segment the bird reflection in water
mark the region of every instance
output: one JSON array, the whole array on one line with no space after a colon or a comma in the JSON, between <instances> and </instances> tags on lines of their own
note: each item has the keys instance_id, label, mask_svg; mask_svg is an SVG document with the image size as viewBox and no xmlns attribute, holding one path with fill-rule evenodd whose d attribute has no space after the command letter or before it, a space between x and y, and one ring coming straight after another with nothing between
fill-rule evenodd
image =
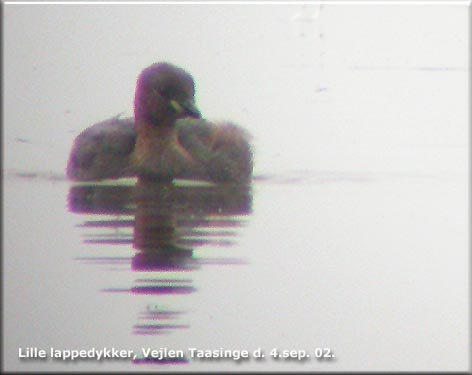
<instances>
[{"instance_id":1,"label":"bird reflection in water","mask_svg":"<svg viewBox=\"0 0 472 375\"><path fill-rule=\"evenodd\" d=\"M104 292L121 292L142 295L185 295L196 291L188 272L197 270L204 265L220 265L245 264L245 259L222 257L215 258L197 256L196 249L203 246L208 246L214 248L231 246L236 238L238 229L245 224L245 219L251 214L252 195L250 186L230 185L213 185L181 186L171 183L152 183L139 181L134 186L106 185L76 185L71 187L68 196L69 209L72 213L87 215L87 219L79 226L90 232L83 243L103 245L104 250L109 250L118 245L130 245L135 249L132 257L108 256L78 257L82 262L104 266L130 265L131 271L139 273L140 277L135 279L135 285L130 288L111 287L103 289ZM133 334L148 335L166 333L175 329L189 328L184 324L167 324L167 322L180 318L183 312L159 308L156 302L151 308L149 304L139 315L139 319L145 323L133 326ZM186 272L184 278L166 276L170 271L173 276L181 272ZM150 277L141 277L145 271Z\"/></svg>"}]
</instances>

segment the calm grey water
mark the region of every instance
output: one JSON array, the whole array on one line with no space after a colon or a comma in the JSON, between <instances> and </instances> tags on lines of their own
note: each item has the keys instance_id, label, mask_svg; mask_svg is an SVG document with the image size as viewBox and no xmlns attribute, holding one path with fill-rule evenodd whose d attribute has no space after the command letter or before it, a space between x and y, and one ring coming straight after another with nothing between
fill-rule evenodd
<instances>
[{"instance_id":1,"label":"calm grey water","mask_svg":"<svg viewBox=\"0 0 472 375\"><path fill-rule=\"evenodd\" d=\"M469 296L468 85L467 6L347 6L255 5L175 6L50 6L6 5L5 9L4 196L3 286L4 298L3 354L5 370L134 371L217 371L221 370L300 371L465 371L469 365ZM179 181L171 185L144 186L129 180L105 184L73 184L65 179L64 170L72 139L86 126L121 112L131 114L134 81L141 68L161 59L177 62L195 75L199 106L208 118L232 118L252 131L256 159L255 178L250 188L220 187ZM19 349L84 350L110 348L133 350L137 360L19 360ZM192 360L188 348L265 351L264 360ZM140 362L143 348L184 350L185 359L171 362ZM274 359L269 353L273 350L306 350L310 359ZM329 348L336 357L317 361L317 348Z\"/></svg>"}]
</instances>

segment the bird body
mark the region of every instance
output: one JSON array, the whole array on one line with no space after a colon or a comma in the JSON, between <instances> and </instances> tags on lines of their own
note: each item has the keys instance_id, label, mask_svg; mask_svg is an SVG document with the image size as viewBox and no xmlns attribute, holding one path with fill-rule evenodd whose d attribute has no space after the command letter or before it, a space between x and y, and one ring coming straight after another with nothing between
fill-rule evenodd
<instances>
[{"instance_id":1,"label":"bird body","mask_svg":"<svg viewBox=\"0 0 472 375\"><path fill-rule=\"evenodd\" d=\"M78 135L75 140L67 164L67 176L71 179L77 181L89 181L105 179L110 179L135 176L136 174L131 165L130 160L130 156L135 147L136 137L136 131L134 125L134 120L131 118L122 119L115 117L90 126Z\"/></svg>"},{"instance_id":2,"label":"bird body","mask_svg":"<svg viewBox=\"0 0 472 375\"><path fill-rule=\"evenodd\" d=\"M195 88L193 78L182 69L167 63L157 63L143 70L139 76L136 88L134 104L135 119L128 118L124 119L114 118L93 125L85 130L76 138L68 161L67 172L69 178L80 181L137 176L143 180L168 181L177 178L204 180L219 183L249 183L252 173L253 161L249 134L239 126L226 122L216 124L199 118L200 114L194 103Z\"/></svg>"}]
</instances>

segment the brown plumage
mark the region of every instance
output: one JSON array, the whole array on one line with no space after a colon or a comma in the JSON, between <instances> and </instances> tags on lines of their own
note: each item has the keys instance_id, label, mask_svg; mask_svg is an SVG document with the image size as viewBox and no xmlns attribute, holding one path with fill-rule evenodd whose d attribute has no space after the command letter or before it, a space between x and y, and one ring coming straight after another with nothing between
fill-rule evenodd
<instances>
[{"instance_id":1,"label":"brown plumage","mask_svg":"<svg viewBox=\"0 0 472 375\"><path fill-rule=\"evenodd\" d=\"M195 87L192 77L182 69L166 63L157 63L143 70L138 78L134 101L135 113L135 120L114 118L94 125L82 132L76 139L69 158L67 173L72 180L98 180L106 178L118 178L136 175L145 180L166 181L178 178L205 180L220 183L246 183L251 180L253 161L249 135L243 128L228 122L216 124L201 119L197 119L200 115L194 104Z\"/></svg>"}]
</instances>

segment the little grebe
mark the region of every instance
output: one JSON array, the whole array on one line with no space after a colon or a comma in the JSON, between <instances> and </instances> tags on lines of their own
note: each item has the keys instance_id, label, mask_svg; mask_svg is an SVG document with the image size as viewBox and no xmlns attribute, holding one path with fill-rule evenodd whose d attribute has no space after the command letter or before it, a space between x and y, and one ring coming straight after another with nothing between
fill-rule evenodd
<instances>
[{"instance_id":1,"label":"little grebe","mask_svg":"<svg viewBox=\"0 0 472 375\"><path fill-rule=\"evenodd\" d=\"M215 124L199 118L200 114L194 103L195 88L193 78L182 69L167 63L156 63L143 70L138 78L134 103L135 118L120 119L116 117L96 124L86 129L76 138L68 161L67 174L69 178L80 181L137 176L142 179L156 181L169 181L175 178L206 180L221 183L247 183L251 178L253 166L253 158L248 133L238 126L228 122Z\"/></svg>"}]
</instances>

